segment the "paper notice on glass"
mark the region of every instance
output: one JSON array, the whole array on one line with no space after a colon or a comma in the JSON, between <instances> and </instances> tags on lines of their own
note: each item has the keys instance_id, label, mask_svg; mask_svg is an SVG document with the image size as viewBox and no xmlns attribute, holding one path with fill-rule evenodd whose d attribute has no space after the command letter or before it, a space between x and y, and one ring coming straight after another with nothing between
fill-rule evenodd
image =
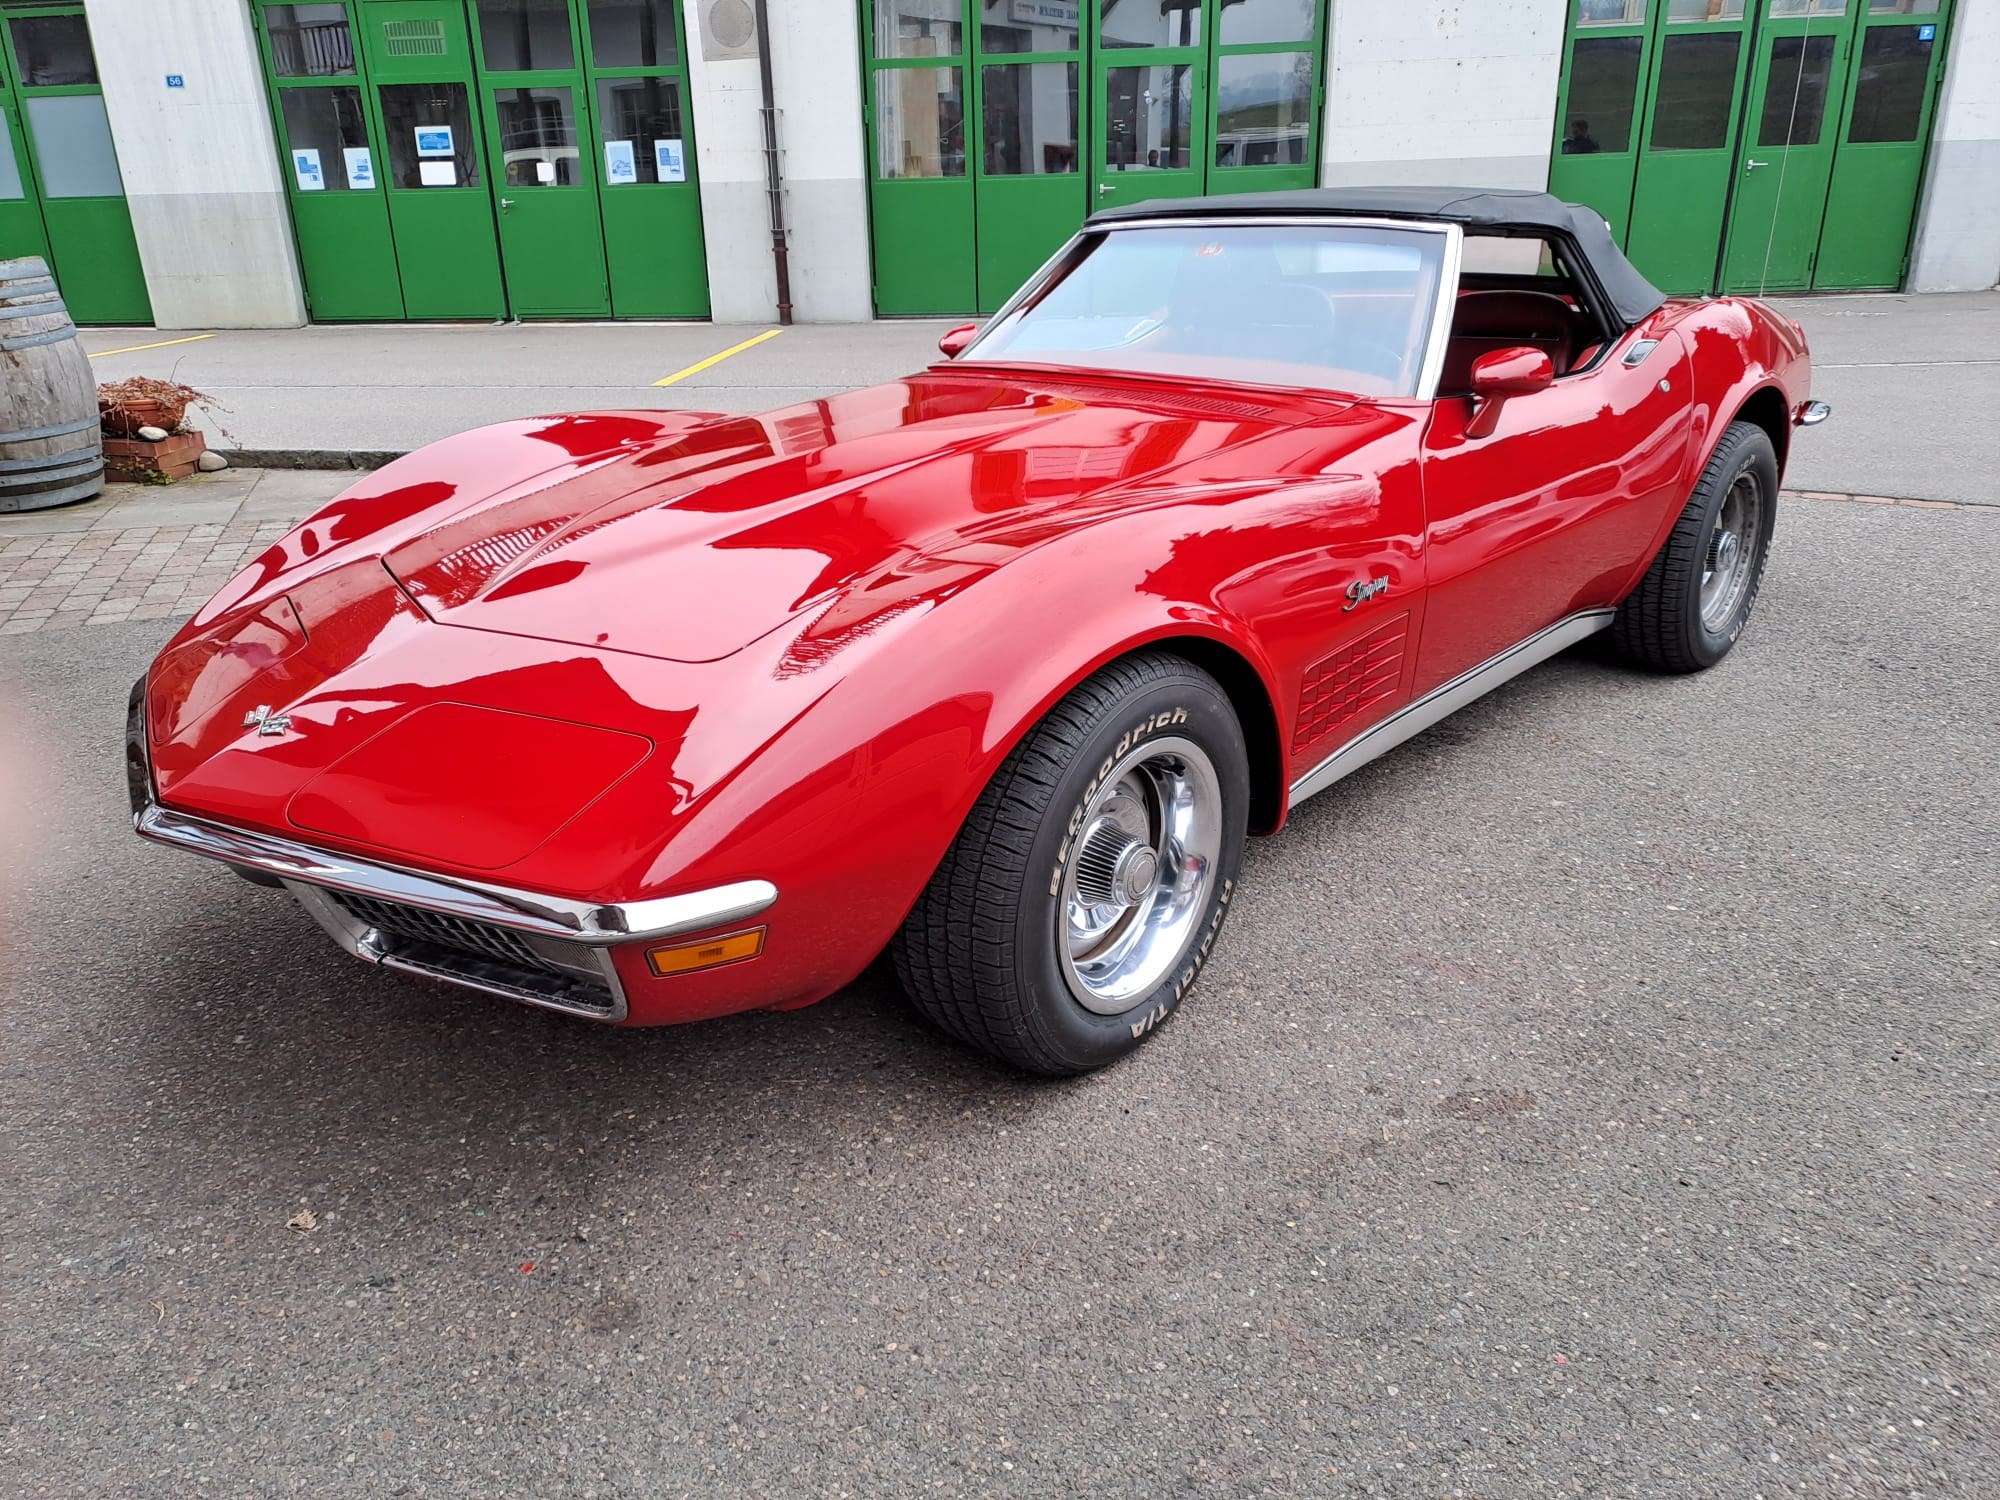
<instances>
[{"instance_id":1,"label":"paper notice on glass","mask_svg":"<svg viewBox=\"0 0 2000 1500\"><path fill-rule=\"evenodd\" d=\"M427 187L435 186L446 187L458 186L455 165L452 161L425 161L419 162L420 172L420 185Z\"/></svg>"},{"instance_id":2,"label":"paper notice on glass","mask_svg":"<svg viewBox=\"0 0 2000 1500\"><path fill-rule=\"evenodd\" d=\"M356 148L350 147L343 150L343 155L348 184L351 189L363 189L372 190L377 186L373 175L371 154L368 148Z\"/></svg>"},{"instance_id":3,"label":"paper notice on glass","mask_svg":"<svg viewBox=\"0 0 2000 1500\"><path fill-rule=\"evenodd\" d=\"M316 149L295 149L292 154L297 185L301 191L324 191L325 183L320 152Z\"/></svg>"},{"instance_id":4,"label":"paper notice on glass","mask_svg":"<svg viewBox=\"0 0 2000 1500\"><path fill-rule=\"evenodd\" d=\"M535 164L536 182L541 185L552 185L556 183L557 177L556 167L554 163L546 160L537 160Z\"/></svg>"},{"instance_id":5,"label":"paper notice on glass","mask_svg":"<svg viewBox=\"0 0 2000 1500\"><path fill-rule=\"evenodd\" d=\"M621 185L638 183L634 143L629 140L615 140L605 142L606 185Z\"/></svg>"},{"instance_id":6,"label":"paper notice on glass","mask_svg":"<svg viewBox=\"0 0 2000 1500\"><path fill-rule=\"evenodd\" d=\"M417 127L414 132L417 144L418 154L423 157L448 157L454 155L453 130L450 125Z\"/></svg>"},{"instance_id":7,"label":"paper notice on glass","mask_svg":"<svg viewBox=\"0 0 2000 1500\"><path fill-rule=\"evenodd\" d=\"M659 182L682 182L686 180L683 142L678 139L668 140L654 140L654 146L658 178Z\"/></svg>"}]
</instances>

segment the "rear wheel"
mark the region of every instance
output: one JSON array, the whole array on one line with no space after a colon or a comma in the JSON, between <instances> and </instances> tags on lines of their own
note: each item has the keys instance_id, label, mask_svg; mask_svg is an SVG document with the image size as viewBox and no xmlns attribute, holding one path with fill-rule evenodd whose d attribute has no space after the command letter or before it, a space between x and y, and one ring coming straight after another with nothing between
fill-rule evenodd
<instances>
[{"instance_id":1,"label":"rear wheel","mask_svg":"<svg viewBox=\"0 0 2000 1500\"><path fill-rule=\"evenodd\" d=\"M1623 603L1608 635L1615 652L1629 661L1658 672L1689 673L1715 664L1730 650L1746 624L1758 594L1774 527L1778 481L1776 458L1769 436L1755 424L1737 421L1729 426L1696 484L1681 515L1638 587Z\"/></svg>"},{"instance_id":2,"label":"rear wheel","mask_svg":"<svg viewBox=\"0 0 2000 1500\"><path fill-rule=\"evenodd\" d=\"M1031 1071L1061 1076L1100 1067L1134 1049L1176 1010L1193 985L1219 932L1237 876L1247 820L1248 764L1242 731L1225 693L1211 677L1178 658L1150 651L1111 664L1075 689L1012 752L986 789L894 943L900 982L925 1014L957 1038Z\"/></svg>"}]
</instances>

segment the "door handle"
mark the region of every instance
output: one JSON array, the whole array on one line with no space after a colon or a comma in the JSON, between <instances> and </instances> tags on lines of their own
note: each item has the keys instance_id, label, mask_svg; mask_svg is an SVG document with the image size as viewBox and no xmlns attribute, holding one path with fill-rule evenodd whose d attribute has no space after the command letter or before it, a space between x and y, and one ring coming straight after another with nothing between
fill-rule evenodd
<instances>
[{"instance_id":1,"label":"door handle","mask_svg":"<svg viewBox=\"0 0 2000 1500\"><path fill-rule=\"evenodd\" d=\"M515 200L509 199L503 197L500 201L500 206L503 211L514 206Z\"/></svg>"},{"instance_id":2,"label":"door handle","mask_svg":"<svg viewBox=\"0 0 2000 1500\"><path fill-rule=\"evenodd\" d=\"M1097 188L1098 195L1102 196L1114 191L1114 186L1109 184L1099 184Z\"/></svg>"},{"instance_id":3,"label":"door handle","mask_svg":"<svg viewBox=\"0 0 2000 1500\"><path fill-rule=\"evenodd\" d=\"M1770 165L1770 163L1752 159L1747 161L1745 170L1750 171L1766 167Z\"/></svg>"}]
</instances>

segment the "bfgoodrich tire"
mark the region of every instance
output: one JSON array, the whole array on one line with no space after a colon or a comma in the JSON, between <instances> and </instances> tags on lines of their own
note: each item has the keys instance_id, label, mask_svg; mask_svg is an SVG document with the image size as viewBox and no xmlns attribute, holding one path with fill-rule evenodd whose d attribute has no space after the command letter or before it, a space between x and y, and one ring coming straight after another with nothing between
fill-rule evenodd
<instances>
[{"instance_id":1,"label":"bfgoodrich tire","mask_svg":"<svg viewBox=\"0 0 2000 1500\"><path fill-rule=\"evenodd\" d=\"M952 1036L1032 1072L1072 1075L1104 1066L1138 1047L1187 997L1221 927L1238 875L1247 817L1248 765L1243 733L1226 694L1210 676L1170 654L1146 652L1114 662L1074 689L1017 745L988 785L893 945L899 979L920 1010Z\"/></svg>"},{"instance_id":2,"label":"bfgoodrich tire","mask_svg":"<svg viewBox=\"0 0 2000 1500\"><path fill-rule=\"evenodd\" d=\"M1673 529L1638 586L1620 607L1608 635L1614 653L1630 663L1658 672L1689 673L1714 665L1731 649L1748 621L1759 591L1775 522L1778 482L1776 457L1769 436L1755 424L1734 421L1724 432Z\"/></svg>"}]
</instances>

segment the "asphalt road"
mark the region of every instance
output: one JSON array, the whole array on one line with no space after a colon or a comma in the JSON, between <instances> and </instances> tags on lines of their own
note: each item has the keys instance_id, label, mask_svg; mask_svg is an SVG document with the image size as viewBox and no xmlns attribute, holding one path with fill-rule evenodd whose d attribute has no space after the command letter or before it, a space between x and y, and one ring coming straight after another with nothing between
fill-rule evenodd
<instances>
[{"instance_id":1,"label":"asphalt road","mask_svg":"<svg viewBox=\"0 0 2000 1500\"><path fill-rule=\"evenodd\" d=\"M123 812L120 728L125 688L165 632L159 623L45 631L0 642L11 934L0 1059L0 1252L5 1288L0 1493L19 1497L1048 1495L1982 1497L2000 1494L2000 1160L1994 1008L2000 985L1998 512L1798 502L1786 510L1759 615L1734 657L1699 679L1641 679L1575 656L1547 665L1307 806L1284 835L1254 845L1232 922L1195 998L1137 1058L1094 1078L1055 1086L1010 1075L925 1030L878 971L817 1009L657 1032L614 1032L371 971L338 954L285 899L131 838Z\"/></svg>"}]
</instances>

